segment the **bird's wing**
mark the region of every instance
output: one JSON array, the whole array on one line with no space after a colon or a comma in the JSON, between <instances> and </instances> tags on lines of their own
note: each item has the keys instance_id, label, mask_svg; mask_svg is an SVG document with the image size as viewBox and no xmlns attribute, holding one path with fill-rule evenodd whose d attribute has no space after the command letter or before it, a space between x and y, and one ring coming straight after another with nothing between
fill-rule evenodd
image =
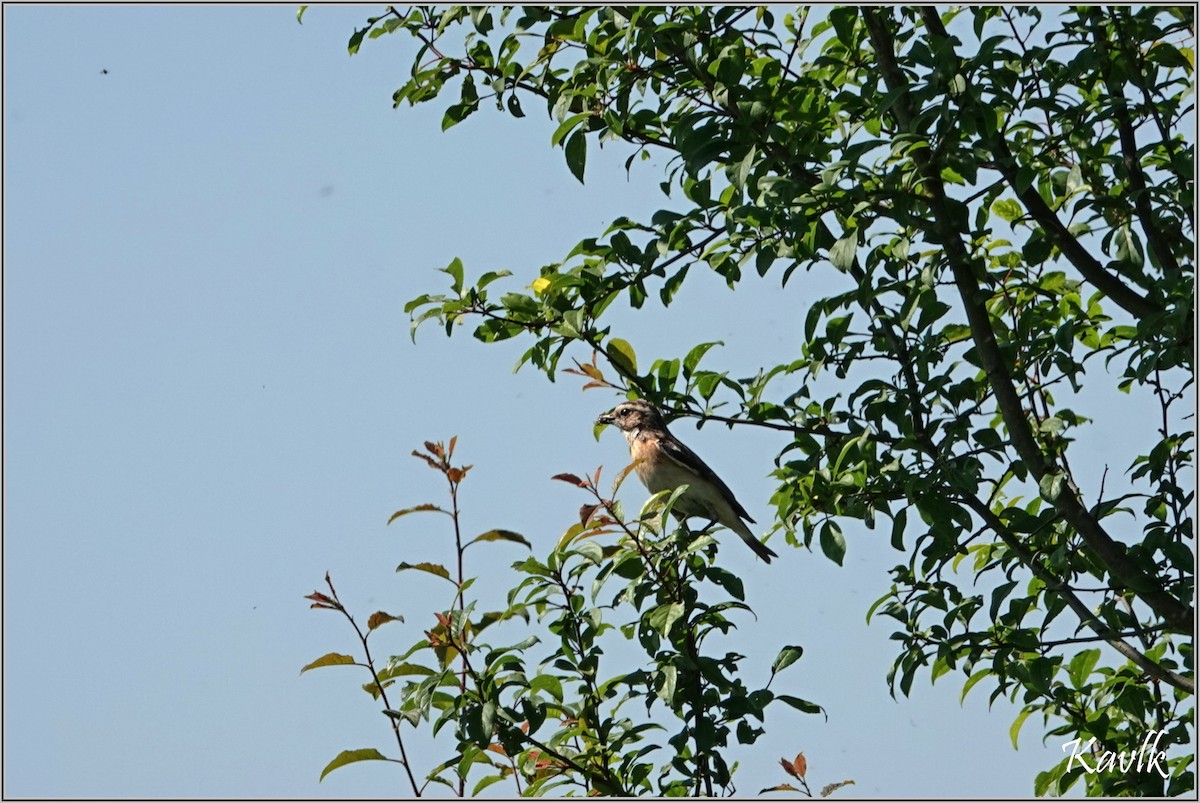
<instances>
[{"instance_id":1,"label":"bird's wing","mask_svg":"<svg viewBox=\"0 0 1200 803\"><path fill-rule=\"evenodd\" d=\"M735 513L753 524L755 520L749 515L736 499L731 490L721 479L703 460L684 444L673 437L660 439L660 446L663 454L678 464L713 484L720 491Z\"/></svg>"}]
</instances>

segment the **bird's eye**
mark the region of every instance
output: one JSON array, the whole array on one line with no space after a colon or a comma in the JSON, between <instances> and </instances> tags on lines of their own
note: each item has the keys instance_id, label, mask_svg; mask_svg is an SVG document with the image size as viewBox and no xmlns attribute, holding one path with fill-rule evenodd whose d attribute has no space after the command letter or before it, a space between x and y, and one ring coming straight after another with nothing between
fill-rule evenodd
<instances>
[{"instance_id":1,"label":"bird's eye","mask_svg":"<svg viewBox=\"0 0 1200 803\"><path fill-rule=\"evenodd\" d=\"M618 415L621 416L626 416L629 414L630 410L629 408L625 408L618 411Z\"/></svg>"}]
</instances>

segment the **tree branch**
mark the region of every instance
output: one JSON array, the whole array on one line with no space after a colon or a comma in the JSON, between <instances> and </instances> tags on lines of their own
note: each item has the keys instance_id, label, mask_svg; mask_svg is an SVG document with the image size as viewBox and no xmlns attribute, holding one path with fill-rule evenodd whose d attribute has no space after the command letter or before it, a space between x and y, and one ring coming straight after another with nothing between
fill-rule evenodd
<instances>
[{"instance_id":1,"label":"tree branch","mask_svg":"<svg viewBox=\"0 0 1200 803\"><path fill-rule=\"evenodd\" d=\"M1126 170L1133 203L1149 245L1163 268L1176 272L1180 271L1180 266L1156 221L1151 207L1147 185L1140 163L1135 132L1129 114L1129 105L1113 73L1107 35L1103 27L1102 13L1097 7L1088 11L1092 23L1094 40L1099 57L1099 69L1110 98L1117 125L1123 161ZM1173 235L1179 240L1178 232Z\"/></svg>"},{"instance_id":2,"label":"tree branch","mask_svg":"<svg viewBox=\"0 0 1200 803\"><path fill-rule=\"evenodd\" d=\"M997 341L983 298L973 259L953 224L938 165L930 160L927 149L917 149L913 154L914 163L923 174L926 197L932 213L930 223L931 232L942 245L954 278L981 364L992 386L996 401L1017 453L1033 477L1039 482L1055 472L1040 447L1025 415L1005 358ZM1134 591L1176 632L1191 633L1195 611L1167 592L1160 583L1129 558L1123 545L1114 540L1080 501L1077 488L1070 482L1062 482L1055 498L1050 500L1061 516L1076 530L1118 581ZM888 24L877 9L862 9L862 14L888 89L898 96L891 109L901 127L914 133L915 114L910 104L907 79L897 63ZM921 9L923 14L937 18L936 11Z\"/></svg>"},{"instance_id":3,"label":"tree branch","mask_svg":"<svg viewBox=\"0 0 1200 803\"><path fill-rule=\"evenodd\" d=\"M1160 665L1132 646L1097 617L1057 575L1045 569L1035 556L980 499L970 495L960 493L959 498L973 510L1047 587L1060 595L1082 622L1122 655L1153 677L1191 694L1195 694L1195 684L1193 679L1182 676Z\"/></svg>"},{"instance_id":4,"label":"tree branch","mask_svg":"<svg viewBox=\"0 0 1200 803\"><path fill-rule=\"evenodd\" d=\"M997 131L992 140L982 143L995 155L997 168L1024 205L1027 212L1038 224L1047 236L1084 278L1132 315L1139 318L1163 311L1161 307L1135 291L1107 270L1069 231L1033 185L1020 189L1017 184L1018 164L1010 150L1002 132ZM930 7L921 7L920 12L926 28L944 42L949 36L936 10ZM902 120L900 125L907 126Z\"/></svg>"}]
</instances>

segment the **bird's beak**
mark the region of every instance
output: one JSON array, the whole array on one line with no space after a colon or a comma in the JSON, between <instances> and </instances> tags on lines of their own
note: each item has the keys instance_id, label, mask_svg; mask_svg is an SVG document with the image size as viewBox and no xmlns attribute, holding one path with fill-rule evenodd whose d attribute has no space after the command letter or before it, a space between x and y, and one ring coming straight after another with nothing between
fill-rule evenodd
<instances>
[{"instance_id":1,"label":"bird's beak","mask_svg":"<svg viewBox=\"0 0 1200 803\"><path fill-rule=\"evenodd\" d=\"M612 411L611 410L600 415L596 420L596 425L605 425L614 423L615 419Z\"/></svg>"}]
</instances>

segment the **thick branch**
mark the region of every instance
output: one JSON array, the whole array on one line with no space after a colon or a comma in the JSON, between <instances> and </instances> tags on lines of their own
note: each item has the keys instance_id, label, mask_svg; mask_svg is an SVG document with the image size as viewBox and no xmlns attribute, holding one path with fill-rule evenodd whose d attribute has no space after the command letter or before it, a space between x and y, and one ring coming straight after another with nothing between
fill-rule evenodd
<instances>
[{"instance_id":1,"label":"thick branch","mask_svg":"<svg viewBox=\"0 0 1200 803\"><path fill-rule=\"evenodd\" d=\"M1145 671L1152 677L1163 681L1190 694L1196 693L1194 679L1184 677L1158 664L1131 645L1099 619L1059 577L1046 569L1037 559L988 507L984 502L973 496L963 495L959 498L969 506L1001 539L1039 579L1043 581L1048 589L1058 593L1077 615L1079 619L1122 655Z\"/></svg>"},{"instance_id":2,"label":"thick branch","mask_svg":"<svg viewBox=\"0 0 1200 803\"><path fill-rule=\"evenodd\" d=\"M1007 182L1024 205L1027 212L1038 224L1051 241L1088 282L1104 293L1116 304L1134 316L1139 318L1163 311L1159 306L1127 285L1103 266L1070 232L1033 185L1018 190L1017 183L1018 164L1002 134L998 132L992 142L987 143L996 158L997 166Z\"/></svg>"},{"instance_id":3,"label":"thick branch","mask_svg":"<svg viewBox=\"0 0 1200 803\"><path fill-rule=\"evenodd\" d=\"M1122 88L1113 75L1107 35L1104 29L1100 10L1093 8L1089 12L1093 25L1094 40L1099 57L1100 71L1113 106L1113 112L1116 119L1123 160L1135 209L1149 245L1163 268L1178 272L1180 267L1154 216L1144 175L1141 168L1134 127L1130 119L1128 104Z\"/></svg>"},{"instance_id":4,"label":"thick branch","mask_svg":"<svg viewBox=\"0 0 1200 803\"><path fill-rule=\"evenodd\" d=\"M1138 318L1162 311L1160 307L1131 288L1107 270L1070 232L1032 184L1020 190L1017 185L1018 165L1002 133L998 131L992 139L983 143L994 155L1000 172L1024 205L1027 212L1038 224L1051 241L1088 282L1103 292L1116 304ZM923 6L920 10L925 27L943 41L949 38L936 9ZM907 121L900 120L901 124L907 128Z\"/></svg>"},{"instance_id":5,"label":"thick branch","mask_svg":"<svg viewBox=\"0 0 1200 803\"><path fill-rule=\"evenodd\" d=\"M925 178L924 185L931 212L930 231L942 244L958 290L981 364L992 386L998 406L1017 453L1033 477L1038 481L1055 472L1040 447L1025 415L1006 361L995 336L971 255L954 227L938 166L930 160L927 149L917 149L912 157ZM1113 539L1080 500L1073 483L1065 482L1052 502L1058 512L1081 536L1118 582L1133 590L1176 632L1191 633L1194 610L1166 592L1162 585L1128 557L1124 546ZM862 12L887 88L898 97L891 109L902 129L913 132L915 115L911 107L907 79L896 61L891 34L886 21L878 10L865 8Z\"/></svg>"}]
</instances>

